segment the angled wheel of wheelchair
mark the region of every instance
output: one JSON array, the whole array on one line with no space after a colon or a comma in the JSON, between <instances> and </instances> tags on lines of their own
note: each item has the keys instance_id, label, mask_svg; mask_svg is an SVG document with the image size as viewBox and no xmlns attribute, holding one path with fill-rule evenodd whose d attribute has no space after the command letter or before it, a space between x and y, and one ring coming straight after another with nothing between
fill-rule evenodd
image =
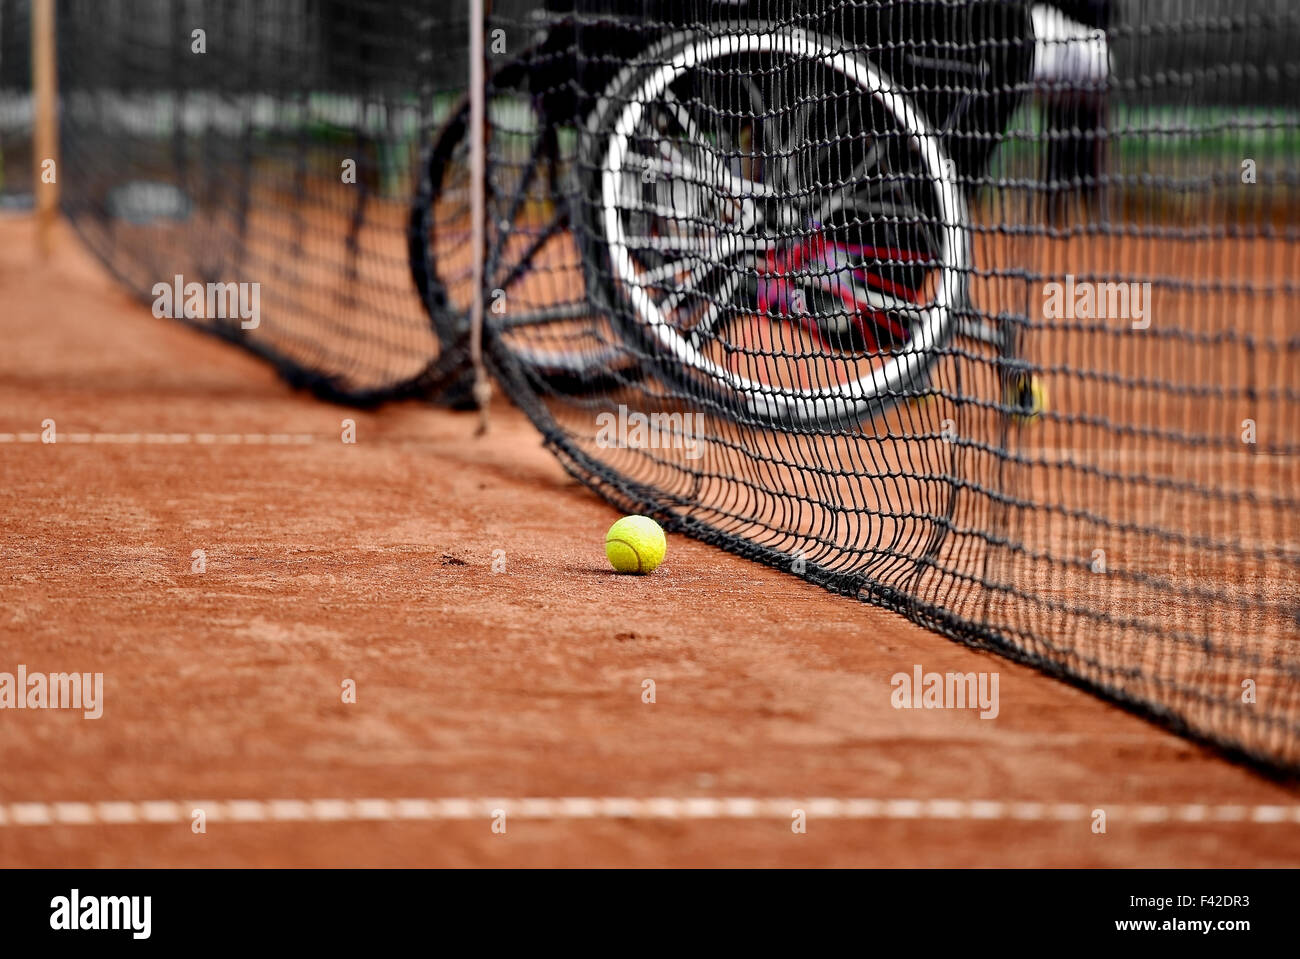
<instances>
[{"instance_id":1,"label":"angled wheel of wheelchair","mask_svg":"<svg viewBox=\"0 0 1300 959\"><path fill-rule=\"evenodd\" d=\"M675 34L660 43L611 81L588 120L581 144L575 210L588 286L625 336L660 373L740 419L787 428L842 426L869 418L919 390L964 307L971 258L967 204L942 140L910 96L869 60L830 38L786 26L755 22L733 32Z\"/></svg>"},{"instance_id":2,"label":"angled wheel of wheelchair","mask_svg":"<svg viewBox=\"0 0 1300 959\"><path fill-rule=\"evenodd\" d=\"M581 392L606 386L611 377L627 380L637 371L629 353L612 335L601 341L581 293L549 306L524 305L493 309L523 298L513 296L546 256L543 251L571 228L568 201L561 184L563 159L558 130L546 115L542 98L529 91L536 78L529 53L498 69L489 82L488 103L505 104L506 119L495 118L492 125L497 140L510 141L510 158L493 156L486 200L487 209L485 316L490 332L524 371L558 392ZM469 103L467 96L458 103L436 135L423 166L424 174L413 198L408 220L408 258L413 282L444 348L461 341L467 332L474 287L470 255L471 221Z\"/></svg>"}]
</instances>

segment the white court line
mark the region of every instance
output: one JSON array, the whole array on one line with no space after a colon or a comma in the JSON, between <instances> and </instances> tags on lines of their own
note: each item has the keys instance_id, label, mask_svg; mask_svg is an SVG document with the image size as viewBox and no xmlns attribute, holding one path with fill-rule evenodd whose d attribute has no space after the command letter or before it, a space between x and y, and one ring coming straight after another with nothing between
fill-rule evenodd
<instances>
[{"instance_id":1,"label":"white court line","mask_svg":"<svg viewBox=\"0 0 1300 959\"><path fill-rule=\"evenodd\" d=\"M0 432L0 444L80 445L305 445L317 442L318 436L311 434L265 433L108 433L62 432L56 433L54 442L44 443L41 433L16 433ZM329 437L330 441L337 442L337 437Z\"/></svg>"},{"instance_id":2,"label":"white court line","mask_svg":"<svg viewBox=\"0 0 1300 959\"><path fill-rule=\"evenodd\" d=\"M236 823L437 821L491 819L503 810L508 818L544 820L701 820L788 819L799 809L812 819L913 820L1088 823L1095 808L1104 810L1109 824L1208 824L1234 822L1275 825L1300 825L1300 805L1183 805L1050 803L952 799L798 798L713 797L587 798L581 797L467 798L449 797L418 799L277 799L104 801L100 802L13 802L0 805L0 827L63 825L173 824L190 822L195 810L202 810L207 821Z\"/></svg>"}]
</instances>

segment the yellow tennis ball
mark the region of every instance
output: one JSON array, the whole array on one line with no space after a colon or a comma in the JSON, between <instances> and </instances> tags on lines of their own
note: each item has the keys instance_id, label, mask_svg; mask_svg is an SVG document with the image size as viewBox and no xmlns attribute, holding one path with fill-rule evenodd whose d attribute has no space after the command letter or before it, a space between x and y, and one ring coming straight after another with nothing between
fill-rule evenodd
<instances>
[{"instance_id":1,"label":"yellow tennis ball","mask_svg":"<svg viewBox=\"0 0 1300 959\"><path fill-rule=\"evenodd\" d=\"M666 550L666 539L663 531L657 522L646 516L634 515L621 518L611 526L606 537L606 554L613 567L620 573L644 574L653 571L663 561Z\"/></svg>"},{"instance_id":2,"label":"yellow tennis ball","mask_svg":"<svg viewBox=\"0 0 1300 959\"><path fill-rule=\"evenodd\" d=\"M1048 402L1046 389L1042 381L1036 376L1019 376L1008 386L1005 402L1012 407L1011 413L1012 419L1021 424L1033 424L1040 420L1047 408Z\"/></svg>"}]
</instances>

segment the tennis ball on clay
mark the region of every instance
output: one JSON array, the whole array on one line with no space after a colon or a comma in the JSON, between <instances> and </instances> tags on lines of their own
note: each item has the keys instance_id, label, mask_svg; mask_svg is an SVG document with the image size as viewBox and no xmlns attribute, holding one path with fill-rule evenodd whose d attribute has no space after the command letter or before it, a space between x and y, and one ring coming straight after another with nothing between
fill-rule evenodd
<instances>
[{"instance_id":1,"label":"tennis ball on clay","mask_svg":"<svg viewBox=\"0 0 1300 959\"><path fill-rule=\"evenodd\" d=\"M634 515L621 518L612 525L606 536L606 555L613 566L619 573L646 574L658 567L664 559L666 548L665 534L657 522L646 516Z\"/></svg>"}]
</instances>

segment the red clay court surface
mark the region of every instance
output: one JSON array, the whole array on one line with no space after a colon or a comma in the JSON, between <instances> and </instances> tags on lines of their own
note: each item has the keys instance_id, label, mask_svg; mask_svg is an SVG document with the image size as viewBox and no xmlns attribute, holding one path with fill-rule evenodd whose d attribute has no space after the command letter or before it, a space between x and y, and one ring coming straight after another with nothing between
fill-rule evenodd
<instances>
[{"instance_id":1,"label":"red clay court surface","mask_svg":"<svg viewBox=\"0 0 1300 959\"><path fill-rule=\"evenodd\" d=\"M678 536L670 537L667 563L649 579L609 572L601 546L615 512L563 473L523 415L498 399L486 438L473 438L474 418L413 403L360 414L293 393L255 358L151 314L116 285L66 232L51 263L37 261L28 219L0 220L0 543L0 670L104 672L104 717L35 709L0 711L0 865L648 865L1279 866L1300 864L1300 795L1075 689L919 629L904 620ZM1000 715L989 721L968 710L894 710L889 677L918 663L926 670L1000 673ZM52 417L61 440L49 446L31 438ZM342 419L356 419L357 445L339 442ZM206 551L206 573L191 573L193 550ZM206 833L191 830L193 809L207 811ZM1093 809L1107 811L1106 833L1093 833ZM791 830L793 809L807 813L806 833ZM342 703L342 682L356 681L356 703ZM493 832L493 809L505 810L505 833ZM655 703L642 702L643 680L655 681Z\"/></svg>"}]
</instances>

